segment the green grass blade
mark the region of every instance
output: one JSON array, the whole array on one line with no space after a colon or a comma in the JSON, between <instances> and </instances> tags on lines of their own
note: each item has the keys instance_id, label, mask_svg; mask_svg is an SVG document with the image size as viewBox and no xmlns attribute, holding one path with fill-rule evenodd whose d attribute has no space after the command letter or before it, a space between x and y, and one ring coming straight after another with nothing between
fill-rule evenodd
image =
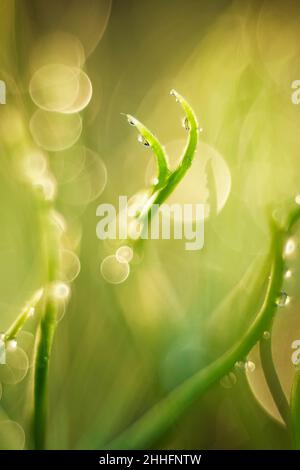
<instances>
[{"instance_id":1,"label":"green grass blade","mask_svg":"<svg viewBox=\"0 0 300 470\"><path fill-rule=\"evenodd\" d=\"M32 311L37 305L41 299L45 290L41 288L33 294L31 298L26 304L19 315L10 327L9 327L4 336L5 341L10 341L16 337L23 327L26 321L30 316Z\"/></svg>"},{"instance_id":2,"label":"green grass blade","mask_svg":"<svg viewBox=\"0 0 300 470\"><path fill-rule=\"evenodd\" d=\"M165 187L160 190L155 201L155 204L159 205L163 203L183 178L190 167L194 158L198 142L199 127L196 116L192 108L182 96L174 90L171 90L170 94L176 98L176 100L181 106L185 113L185 118L186 128L189 134L188 141L179 164L177 168L172 172Z\"/></svg>"},{"instance_id":3,"label":"green grass blade","mask_svg":"<svg viewBox=\"0 0 300 470\"><path fill-rule=\"evenodd\" d=\"M167 433L183 414L194 402L198 398L215 383L231 371L237 361L246 356L261 337L275 313L277 306L275 301L282 284L284 272L284 263L282 257L284 242L284 233L279 230L274 232L270 252L266 262L271 265L271 274L264 301L256 318L242 339L226 353L211 364L194 375L175 389L141 418L137 421L118 438L107 446L108 449L141 449L150 447Z\"/></svg>"},{"instance_id":4,"label":"green grass blade","mask_svg":"<svg viewBox=\"0 0 300 470\"><path fill-rule=\"evenodd\" d=\"M134 117L126 113L127 121L133 126L135 126L139 133L141 142L146 146L150 146L155 155L157 162L157 167L158 171L157 182L155 185L155 189L159 189L165 185L167 180L170 173L168 166L168 161L166 153L164 148L159 141L155 136L147 127Z\"/></svg>"}]
</instances>

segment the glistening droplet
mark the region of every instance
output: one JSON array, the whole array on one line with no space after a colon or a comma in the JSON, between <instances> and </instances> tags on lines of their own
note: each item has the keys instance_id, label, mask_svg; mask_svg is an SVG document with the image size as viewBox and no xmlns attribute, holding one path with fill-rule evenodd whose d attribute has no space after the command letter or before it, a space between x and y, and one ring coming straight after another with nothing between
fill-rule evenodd
<instances>
[{"instance_id":1,"label":"glistening droplet","mask_svg":"<svg viewBox=\"0 0 300 470\"><path fill-rule=\"evenodd\" d=\"M238 369L243 370L245 368L245 364L244 361L237 361L235 364L235 368Z\"/></svg>"},{"instance_id":2,"label":"glistening droplet","mask_svg":"<svg viewBox=\"0 0 300 470\"><path fill-rule=\"evenodd\" d=\"M285 274L284 275L284 276L286 279L290 279L292 276L292 272L290 269L286 270Z\"/></svg>"},{"instance_id":3,"label":"glistening droplet","mask_svg":"<svg viewBox=\"0 0 300 470\"><path fill-rule=\"evenodd\" d=\"M131 126L135 126L136 125L136 121L135 120L132 116L128 115L125 116L127 116L127 120L128 122Z\"/></svg>"},{"instance_id":4,"label":"glistening droplet","mask_svg":"<svg viewBox=\"0 0 300 470\"><path fill-rule=\"evenodd\" d=\"M283 307L287 305L289 303L290 299L288 295L285 291L282 291L279 295L276 300L276 303L278 307Z\"/></svg>"},{"instance_id":5,"label":"glistening droplet","mask_svg":"<svg viewBox=\"0 0 300 470\"><path fill-rule=\"evenodd\" d=\"M264 331L263 336L263 337L265 340L269 340L271 336L269 331Z\"/></svg>"},{"instance_id":6,"label":"glistening droplet","mask_svg":"<svg viewBox=\"0 0 300 470\"><path fill-rule=\"evenodd\" d=\"M143 145L147 147L151 146L150 145L146 138L144 136L140 135L138 137L138 141Z\"/></svg>"},{"instance_id":7,"label":"glistening droplet","mask_svg":"<svg viewBox=\"0 0 300 470\"><path fill-rule=\"evenodd\" d=\"M170 92L170 95L175 97L177 103L179 100L176 92L173 88Z\"/></svg>"},{"instance_id":8,"label":"glistening droplet","mask_svg":"<svg viewBox=\"0 0 300 470\"><path fill-rule=\"evenodd\" d=\"M286 243L284 250L284 251L285 256L288 256L294 253L296 246L295 241L293 239L289 239Z\"/></svg>"},{"instance_id":9,"label":"glistening droplet","mask_svg":"<svg viewBox=\"0 0 300 470\"><path fill-rule=\"evenodd\" d=\"M187 117L186 116L183 120L182 124L185 130L189 131L191 127L190 128L190 123Z\"/></svg>"}]
</instances>

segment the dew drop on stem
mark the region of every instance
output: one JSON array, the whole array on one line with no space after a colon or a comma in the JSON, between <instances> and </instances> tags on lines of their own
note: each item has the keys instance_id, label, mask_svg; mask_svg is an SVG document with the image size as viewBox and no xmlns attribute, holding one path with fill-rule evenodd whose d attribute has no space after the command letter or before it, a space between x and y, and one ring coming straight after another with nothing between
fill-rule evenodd
<instances>
[{"instance_id":1,"label":"dew drop on stem","mask_svg":"<svg viewBox=\"0 0 300 470\"><path fill-rule=\"evenodd\" d=\"M290 299L288 295L285 291L282 291L279 295L276 300L276 305L279 307L284 307L289 303Z\"/></svg>"},{"instance_id":2,"label":"dew drop on stem","mask_svg":"<svg viewBox=\"0 0 300 470\"><path fill-rule=\"evenodd\" d=\"M288 239L290 240L287 240L284 250L284 254L285 256L289 256L293 254L295 252L296 246L295 241L292 239Z\"/></svg>"},{"instance_id":3,"label":"dew drop on stem","mask_svg":"<svg viewBox=\"0 0 300 470\"><path fill-rule=\"evenodd\" d=\"M151 146L150 145L150 144L146 138L144 136L140 135L138 137L138 141L143 145L147 147Z\"/></svg>"},{"instance_id":4,"label":"dew drop on stem","mask_svg":"<svg viewBox=\"0 0 300 470\"><path fill-rule=\"evenodd\" d=\"M131 126L135 126L136 125L135 121L132 117L128 116L127 117L128 122Z\"/></svg>"},{"instance_id":5,"label":"dew drop on stem","mask_svg":"<svg viewBox=\"0 0 300 470\"><path fill-rule=\"evenodd\" d=\"M242 361L237 361L235 364L235 368L238 369L243 370L245 367L245 363Z\"/></svg>"},{"instance_id":6,"label":"dew drop on stem","mask_svg":"<svg viewBox=\"0 0 300 470\"><path fill-rule=\"evenodd\" d=\"M189 131L191 129L190 124L190 123L187 117L185 117L182 122L182 125L186 131Z\"/></svg>"},{"instance_id":7,"label":"dew drop on stem","mask_svg":"<svg viewBox=\"0 0 300 470\"><path fill-rule=\"evenodd\" d=\"M265 340L269 340L271 336L270 332L268 331L264 331L263 336L263 337Z\"/></svg>"},{"instance_id":8,"label":"dew drop on stem","mask_svg":"<svg viewBox=\"0 0 300 470\"><path fill-rule=\"evenodd\" d=\"M285 279L290 279L292 276L292 272L289 268L288 270L286 270L284 275Z\"/></svg>"}]
</instances>

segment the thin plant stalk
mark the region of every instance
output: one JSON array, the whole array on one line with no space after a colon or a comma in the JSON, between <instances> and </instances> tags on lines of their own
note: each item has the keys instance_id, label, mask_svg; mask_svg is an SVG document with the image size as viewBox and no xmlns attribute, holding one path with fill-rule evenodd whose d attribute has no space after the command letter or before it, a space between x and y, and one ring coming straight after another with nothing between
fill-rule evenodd
<instances>
[{"instance_id":1,"label":"thin plant stalk","mask_svg":"<svg viewBox=\"0 0 300 470\"><path fill-rule=\"evenodd\" d=\"M269 280L264 300L256 318L241 340L213 363L201 370L180 385L132 425L122 434L107 446L108 449L141 449L151 447L171 429L182 415L200 396L225 375L231 371L236 362L247 356L253 347L260 339L265 331L271 323L277 309L277 299L283 283L285 264L283 259L284 245L288 235L300 218L300 207L290 214L284 227L279 227L273 223L271 229L272 241L267 261L271 267ZM299 423L300 410L299 379L294 387L294 397L294 411L293 422ZM300 427L297 423L295 440L300 444Z\"/></svg>"},{"instance_id":2,"label":"thin plant stalk","mask_svg":"<svg viewBox=\"0 0 300 470\"><path fill-rule=\"evenodd\" d=\"M37 305L40 301L44 293L44 289L42 288L33 294L31 298L26 304L16 319L12 324L7 330L4 335L4 341L14 340L22 329L28 319L34 311Z\"/></svg>"},{"instance_id":3,"label":"thin plant stalk","mask_svg":"<svg viewBox=\"0 0 300 470\"><path fill-rule=\"evenodd\" d=\"M273 361L272 352L272 340L271 336L267 340L263 338L260 340L259 345L260 355L263 372L269 389L275 404L282 418L286 425L288 430L290 430L291 420L291 416L289 404L283 390ZM271 330L272 325L271 324L268 330Z\"/></svg>"},{"instance_id":4,"label":"thin plant stalk","mask_svg":"<svg viewBox=\"0 0 300 470\"><path fill-rule=\"evenodd\" d=\"M37 344L34 362L34 400L33 431L34 445L36 449L45 449L46 445L46 436L48 405L48 380L50 359L52 347L57 321L57 304L51 293L51 283L56 280L58 265L58 252L59 248L57 239L50 224L49 213L49 206L41 209L41 230L43 234L42 241L42 251L44 255L47 274L47 286L45 294L44 309L40 323L39 328Z\"/></svg>"}]
</instances>

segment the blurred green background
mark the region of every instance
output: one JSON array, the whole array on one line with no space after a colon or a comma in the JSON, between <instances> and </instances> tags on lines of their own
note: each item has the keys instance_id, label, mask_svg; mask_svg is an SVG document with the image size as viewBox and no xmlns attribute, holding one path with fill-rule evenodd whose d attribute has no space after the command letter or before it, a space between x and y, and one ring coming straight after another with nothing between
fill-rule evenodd
<instances>
[{"instance_id":1,"label":"blurred green background","mask_svg":"<svg viewBox=\"0 0 300 470\"><path fill-rule=\"evenodd\" d=\"M45 0L2 0L0 6L0 78L7 84L7 103L0 106L0 216L0 330L5 330L16 316L23 303L45 280L38 247L39 229L32 191L23 171L28 154L42 152L57 183L56 209L67 219L67 249L77 251L82 269L72 286L72 294L65 316L58 326L51 363L48 447L62 449L103 447L179 384L224 352L241 336L253 318L262 297L265 280L256 277L269 245L267 224L270 211L281 208L300 191L299 141L300 107L291 102L292 82L300 78L300 6L296 0L279 1L113 0L54 0L50 3ZM96 239L96 207L103 202L117 204L119 195L132 196L148 184L152 161L151 152L138 144L135 133L119 113L130 113L146 124L165 143L173 164L180 155L187 134L181 125L180 110L168 94L175 87L192 105L203 128L195 163L172 197L174 202L201 202L206 204L205 243L201 252L187 252L182 241L149 241L144 246L142 257L130 265L130 274L124 282L115 285L105 281L100 271L101 261L114 252L115 245ZM263 379L257 351L250 354L257 367L246 375L237 373L235 383L230 389L217 384L197 402L164 439L157 442L155 448L221 448L230 449L287 448L289 444ZM286 288L292 299L288 307L279 311L274 328L274 357L287 395L292 382L291 342L300 338L298 282L300 265L296 255L290 260L294 275ZM30 369L23 381L14 385L4 385L0 406L3 419L17 422L29 435L32 373ZM93 94L90 100L88 79L78 91L78 113L50 114L47 80L54 71L60 93L54 92L55 106L65 106L70 87L65 77L66 66L84 71L90 79ZM19 435L17 430L2 447L17 447ZM36 330L34 319L28 326L32 334ZM32 82L34 75L38 80L37 88Z\"/></svg>"}]
</instances>

